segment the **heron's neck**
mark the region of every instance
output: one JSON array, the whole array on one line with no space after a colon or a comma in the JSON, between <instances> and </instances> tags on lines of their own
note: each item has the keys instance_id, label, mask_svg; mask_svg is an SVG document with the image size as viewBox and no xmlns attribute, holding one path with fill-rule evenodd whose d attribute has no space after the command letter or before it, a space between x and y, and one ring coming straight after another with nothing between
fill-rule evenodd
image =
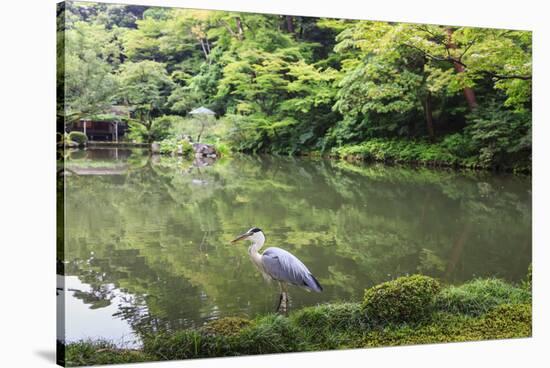
<instances>
[{"instance_id":1,"label":"heron's neck","mask_svg":"<svg viewBox=\"0 0 550 368\"><path fill-rule=\"evenodd\" d=\"M265 242L265 237L261 236L256 239L254 239L251 245L248 250L250 256L254 256L259 254L259 251L263 246Z\"/></svg>"}]
</instances>

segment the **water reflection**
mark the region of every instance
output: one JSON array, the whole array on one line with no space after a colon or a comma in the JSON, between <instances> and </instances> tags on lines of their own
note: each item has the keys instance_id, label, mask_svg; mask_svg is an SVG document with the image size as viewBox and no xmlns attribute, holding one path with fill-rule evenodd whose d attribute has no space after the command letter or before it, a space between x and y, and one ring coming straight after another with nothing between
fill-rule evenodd
<instances>
[{"instance_id":1,"label":"water reflection","mask_svg":"<svg viewBox=\"0 0 550 368\"><path fill-rule=\"evenodd\" d=\"M159 156L151 158L145 151L120 150L116 152L89 150L71 153L67 167L76 173L66 177L66 238L65 271L90 287L78 299L92 311L110 308L113 304L113 290L132 296L128 303L120 304L111 320L124 320L137 332L197 326L212 318L227 315L252 316L273 311L278 295L276 285L267 287L248 259L245 246L228 245L232 235L252 226L262 227L267 237L266 246L280 246L298 256L318 278L325 289L321 294L291 290L292 308L329 301L359 299L365 287L402 275L419 272L437 277L448 283L456 283L476 277L495 276L518 282L523 277L531 258L531 203L530 178L486 173L463 173L380 166L354 166L346 163L292 158L243 156L206 164ZM82 317L67 309L67 325L79 326L75 320Z\"/></svg>"}]
</instances>

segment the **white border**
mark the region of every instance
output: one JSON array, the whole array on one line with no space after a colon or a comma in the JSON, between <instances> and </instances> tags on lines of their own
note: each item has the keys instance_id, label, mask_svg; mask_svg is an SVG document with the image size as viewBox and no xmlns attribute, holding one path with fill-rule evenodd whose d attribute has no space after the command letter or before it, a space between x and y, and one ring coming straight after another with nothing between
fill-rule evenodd
<instances>
[{"instance_id":1,"label":"white border","mask_svg":"<svg viewBox=\"0 0 550 368\"><path fill-rule=\"evenodd\" d=\"M53 366L55 331L55 251L55 155L53 150L55 119L55 0L12 1L2 3L0 15L0 42L1 133L0 154L2 165L0 196L1 220L0 225L1 287L0 367L38 367ZM550 326L548 294L549 256L548 212L550 184L547 169L549 160L550 124L546 107L550 98L549 17L543 1L483 1L479 0L435 1L386 0L376 1L341 0L329 2L305 0L164 0L133 1L120 0L104 2L248 11L258 12L444 24L453 24L534 30L534 146L533 207L534 243L533 248L535 301L534 338L527 339L329 352L288 354L264 356L155 363L138 366L151 367L282 367L351 367L355 366L460 367L538 367L547 365L545 351L548 347Z\"/></svg>"}]
</instances>

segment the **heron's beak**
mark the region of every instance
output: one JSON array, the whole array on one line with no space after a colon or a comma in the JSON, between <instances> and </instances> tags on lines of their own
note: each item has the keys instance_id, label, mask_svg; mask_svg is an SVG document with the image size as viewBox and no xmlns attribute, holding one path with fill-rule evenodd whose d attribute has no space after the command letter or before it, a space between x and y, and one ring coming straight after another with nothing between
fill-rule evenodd
<instances>
[{"instance_id":1,"label":"heron's beak","mask_svg":"<svg viewBox=\"0 0 550 368\"><path fill-rule=\"evenodd\" d=\"M242 234L238 236L238 237L231 241L231 243L235 243L241 240L246 239L249 235L250 237L250 233L247 232L247 233Z\"/></svg>"}]
</instances>

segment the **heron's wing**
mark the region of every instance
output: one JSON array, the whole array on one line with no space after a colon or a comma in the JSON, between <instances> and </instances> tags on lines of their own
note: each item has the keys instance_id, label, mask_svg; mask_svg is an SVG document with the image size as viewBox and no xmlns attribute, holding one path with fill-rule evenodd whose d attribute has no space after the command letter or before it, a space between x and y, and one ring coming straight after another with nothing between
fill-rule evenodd
<instances>
[{"instance_id":1,"label":"heron's wing","mask_svg":"<svg viewBox=\"0 0 550 368\"><path fill-rule=\"evenodd\" d=\"M304 264L296 257L290 253L280 248L272 247L266 250L262 255L262 264L266 273L268 273L273 279L286 282L318 292L322 291L322 287Z\"/></svg>"}]
</instances>

